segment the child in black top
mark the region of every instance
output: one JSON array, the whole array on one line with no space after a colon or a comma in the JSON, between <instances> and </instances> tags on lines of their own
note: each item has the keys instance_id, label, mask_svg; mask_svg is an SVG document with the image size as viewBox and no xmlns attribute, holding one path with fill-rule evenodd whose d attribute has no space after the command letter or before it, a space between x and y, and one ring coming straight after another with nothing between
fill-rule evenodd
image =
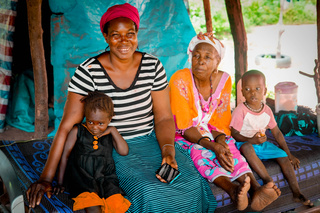
<instances>
[{"instance_id":1,"label":"child in black top","mask_svg":"<svg viewBox=\"0 0 320 213\"><path fill-rule=\"evenodd\" d=\"M80 100L84 103L84 112L86 119L85 123L75 125L68 135L60 163L58 173L58 185L54 189L54 193L64 192L63 181L75 202L73 208L74 211L84 209L88 212L107 212L111 211L124 212L130 207L131 203L123 197L124 193L119 186L119 182L116 174L114 161L112 157L113 147L121 155L128 155L128 146L126 142L119 133L116 128L112 126L108 126L114 113L113 104L111 98L104 94L99 92L92 92Z\"/></svg>"}]
</instances>

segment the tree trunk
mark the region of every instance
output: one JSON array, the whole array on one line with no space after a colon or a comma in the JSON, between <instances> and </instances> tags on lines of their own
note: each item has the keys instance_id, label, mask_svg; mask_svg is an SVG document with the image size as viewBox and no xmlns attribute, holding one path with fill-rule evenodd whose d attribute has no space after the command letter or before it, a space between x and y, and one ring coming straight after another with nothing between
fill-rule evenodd
<instances>
[{"instance_id":1,"label":"tree trunk","mask_svg":"<svg viewBox=\"0 0 320 213\"><path fill-rule=\"evenodd\" d=\"M234 42L235 60L235 82L237 86L237 84L241 77L247 70L247 38L243 20L243 16L242 13L240 0L225 0L226 7L230 25L231 31L233 38ZM236 95L238 98L238 91L236 88Z\"/></svg>"},{"instance_id":2,"label":"tree trunk","mask_svg":"<svg viewBox=\"0 0 320 213\"><path fill-rule=\"evenodd\" d=\"M209 0L203 0L205 14L206 22L206 26L207 32L213 32L212 21L211 11L210 2Z\"/></svg>"},{"instance_id":3,"label":"tree trunk","mask_svg":"<svg viewBox=\"0 0 320 213\"><path fill-rule=\"evenodd\" d=\"M28 22L31 55L34 75L35 93L35 138L42 138L47 136L49 116L48 115L48 91L46 70L44 53L43 42L43 37L42 39L43 32L41 24L41 10L42 0L27 0Z\"/></svg>"}]
</instances>

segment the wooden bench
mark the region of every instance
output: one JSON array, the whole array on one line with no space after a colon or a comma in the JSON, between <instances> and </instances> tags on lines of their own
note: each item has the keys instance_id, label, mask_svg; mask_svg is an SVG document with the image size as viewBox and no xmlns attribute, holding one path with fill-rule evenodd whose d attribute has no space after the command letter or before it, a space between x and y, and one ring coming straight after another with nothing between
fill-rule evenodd
<instances>
[{"instance_id":1,"label":"wooden bench","mask_svg":"<svg viewBox=\"0 0 320 213\"><path fill-rule=\"evenodd\" d=\"M41 141L32 141L25 143L15 143L12 141L0 141L0 145L7 145L1 148L0 155L0 176L3 180L7 188L11 190L9 186L13 186L12 190L9 194L11 203L11 208L12 212L21 212L22 204L27 204L25 196L25 192L29 185L38 179L46 160L51 145L52 139ZM291 151L301 162L300 167L296 174L302 193L310 199L316 199L320 198L320 138L315 134L301 137L295 136L285 138ZM292 198L292 194L286 181L283 176L278 164L272 160L264 161L268 171L281 191L281 196L263 211L271 213L285 211L296 208L302 204L293 202ZM51 200L46 197L43 198L40 206L36 207L33 212L72 212L72 207L73 201L68 198L68 193L53 196ZM217 213L228 212L237 212L229 197L226 192L211 183L210 186L218 202ZM270 133L266 133L270 142L275 141ZM258 181L262 184L261 179L255 174ZM252 211L249 207L244 212Z\"/></svg>"}]
</instances>

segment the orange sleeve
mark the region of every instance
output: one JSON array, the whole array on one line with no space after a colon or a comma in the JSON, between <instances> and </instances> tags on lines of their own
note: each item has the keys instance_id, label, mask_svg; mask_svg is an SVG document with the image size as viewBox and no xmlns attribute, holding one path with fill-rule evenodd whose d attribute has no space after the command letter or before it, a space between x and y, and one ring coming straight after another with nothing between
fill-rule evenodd
<instances>
[{"instance_id":1,"label":"orange sleeve","mask_svg":"<svg viewBox=\"0 0 320 213\"><path fill-rule=\"evenodd\" d=\"M192 127L193 123L192 119L197 116L197 112L196 108L194 104L194 99L192 87L193 87L191 74L188 68L185 68L174 73L171 78L169 83L170 91L170 102L171 108L175 121L176 125L176 129L183 131L191 127Z\"/></svg>"}]
</instances>

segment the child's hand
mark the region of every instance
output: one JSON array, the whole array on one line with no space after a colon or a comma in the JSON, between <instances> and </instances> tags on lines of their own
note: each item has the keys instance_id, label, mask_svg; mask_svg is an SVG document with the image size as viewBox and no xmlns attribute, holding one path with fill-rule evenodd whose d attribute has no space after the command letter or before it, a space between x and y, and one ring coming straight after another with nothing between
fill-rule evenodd
<instances>
[{"instance_id":1,"label":"child's hand","mask_svg":"<svg viewBox=\"0 0 320 213\"><path fill-rule=\"evenodd\" d=\"M300 162L299 159L294 156L291 154L289 155L288 156L290 161L294 168L294 170L296 170L301 167L299 166Z\"/></svg>"},{"instance_id":2,"label":"child's hand","mask_svg":"<svg viewBox=\"0 0 320 213\"><path fill-rule=\"evenodd\" d=\"M65 188L62 184L57 184L59 185L54 186L53 190L53 194L58 195L56 194L63 193L65 189Z\"/></svg>"},{"instance_id":3,"label":"child's hand","mask_svg":"<svg viewBox=\"0 0 320 213\"><path fill-rule=\"evenodd\" d=\"M114 129L116 128L114 126L108 126L107 128L99 137L110 134L113 128Z\"/></svg>"},{"instance_id":4,"label":"child's hand","mask_svg":"<svg viewBox=\"0 0 320 213\"><path fill-rule=\"evenodd\" d=\"M267 138L265 134L260 132L258 132L251 138L250 142L253 144L261 144L265 142L266 140L267 142Z\"/></svg>"}]
</instances>

